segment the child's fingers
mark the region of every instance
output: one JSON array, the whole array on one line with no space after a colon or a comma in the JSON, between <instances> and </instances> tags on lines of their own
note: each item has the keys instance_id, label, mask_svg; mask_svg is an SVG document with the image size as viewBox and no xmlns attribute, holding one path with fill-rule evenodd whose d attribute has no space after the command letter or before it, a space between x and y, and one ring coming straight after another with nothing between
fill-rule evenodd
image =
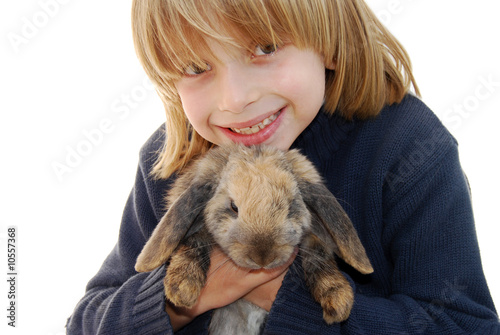
<instances>
[{"instance_id":1,"label":"child's fingers","mask_svg":"<svg viewBox=\"0 0 500 335\"><path fill-rule=\"evenodd\" d=\"M281 266L271 269L264 269L252 270L239 267L222 252L219 248L215 248L212 253L211 258L211 263L206 284L201 294L203 298L211 300L212 308L222 307L244 296L254 289L278 277L284 273L292 263L297 253L293 254L287 262Z\"/></svg>"},{"instance_id":2,"label":"child's fingers","mask_svg":"<svg viewBox=\"0 0 500 335\"><path fill-rule=\"evenodd\" d=\"M264 309L269 310L280 286L287 269L291 265L297 254L297 250L293 253L288 262L277 268L267 269L251 270L239 267L226 255L219 248L215 248L211 253L210 264L206 285L202 290L197 302L192 308L177 308L167 302L166 310L170 317L174 329L178 329L187 324L197 316L209 310L225 306L243 297Z\"/></svg>"},{"instance_id":3,"label":"child's fingers","mask_svg":"<svg viewBox=\"0 0 500 335\"><path fill-rule=\"evenodd\" d=\"M292 264L297 254L298 248L297 248L286 264L282 265L285 269L276 277L256 287L251 291L243 297L243 298L264 309L269 311L273 303L280 288L289 266Z\"/></svg>"},{"instance_id":4,"label":"child's fingers","mask_svg":"<svg viewBox=\"0 0 500 335\"><path fill-rule=\"evenodd\" d=\"M214 248L211 258L211 265L208 274L207 285L214 281L220 281L227 283L237 284L242 287L246 287L250 290L264 283L277 277L285 271L293 262L297 253L295 252L286 263L278 267L270 269L259 269L253 270L237 266L233 261L218 248Z\"/></svg>"}]
</instances>

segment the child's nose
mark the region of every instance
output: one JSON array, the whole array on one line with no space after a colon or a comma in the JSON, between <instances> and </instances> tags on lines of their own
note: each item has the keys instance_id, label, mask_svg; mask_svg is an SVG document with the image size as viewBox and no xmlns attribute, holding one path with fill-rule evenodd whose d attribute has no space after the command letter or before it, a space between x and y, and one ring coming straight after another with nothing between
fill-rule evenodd
<instances>
[{"instance_id":1,"label":"child's nose","mask_svg":"<svg viewBox=\"0 0 500 335\"><path fill-rule=\"evenodd\" d=\"M258 83L252 75L251 67L246 66L246 64L230 64L221 69L218 74L218 85L217 90L220 96L219 103L219 109L222 111L228 111L232 113L240 113L244 111L247 106L258 99Z\"/></svg>"}]
</instances>

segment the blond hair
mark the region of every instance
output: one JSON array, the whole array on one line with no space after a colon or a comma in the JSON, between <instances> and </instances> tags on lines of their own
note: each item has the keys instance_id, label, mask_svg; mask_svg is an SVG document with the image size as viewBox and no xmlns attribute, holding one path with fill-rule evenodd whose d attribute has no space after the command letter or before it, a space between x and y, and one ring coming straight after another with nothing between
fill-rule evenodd
<instances>
[{"instance_id":1,"label":"blond hair","mask_svg":"<svg viewBox=\"0 0 500 335\"><path fill-rule=\"evenodd\" d=\"M337 112L348 120L354 117L363 119L376 116L385 105L400 102L413 85L415 92L419 94L411 69L409 57L400 43L381 23L363 0L155 0L134 0L132 11L132 28L137 55L147 74L155 85L166 109L167 117L165 125L167 134L165 144L153 171L157 177L166 178L176 171L185 167L192 158L208 150L212 144L199 135L190 124L184 113L180 99L175 88L175 82L180 79L186 67L193 63L201 67L205 66L204 56L212 54L207 44L207 38L245 48L250 45L271 44L280 45L284 40L291 41L299 48L309 48L324 56L326 64L335 62L335 70L326 70L325 110L329 113Z\"/></svg>"}]
</instances>

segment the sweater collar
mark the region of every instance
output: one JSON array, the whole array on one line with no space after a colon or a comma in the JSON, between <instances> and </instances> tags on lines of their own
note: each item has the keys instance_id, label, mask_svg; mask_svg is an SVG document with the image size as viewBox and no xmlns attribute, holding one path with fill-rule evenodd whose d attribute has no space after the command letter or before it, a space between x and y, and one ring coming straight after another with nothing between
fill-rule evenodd
<instances>
[{"instance_id":1,"label":"sweater collar","mask_svg":"<svg viewBox=\"0 0 500 335\"><path fill-rule=\"evenodd\" d=\"M321 108L317 115L310 124L298 137L292 145L290 149L298 149L305 155L311 159L315 165L319 167L320 159L331 156L339 149L342 142L348 137L349 133L356 126L356 121L348 121L337 114L329 115Z\"/></svg>"}]
</instances>

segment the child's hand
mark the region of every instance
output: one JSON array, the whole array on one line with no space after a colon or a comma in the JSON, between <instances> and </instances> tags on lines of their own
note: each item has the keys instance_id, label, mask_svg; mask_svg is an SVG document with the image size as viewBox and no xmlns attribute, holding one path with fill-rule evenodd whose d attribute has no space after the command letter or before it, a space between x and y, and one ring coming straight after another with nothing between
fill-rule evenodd
<instances>
[{"instance_id":1,"label":"child's hand","mask_svg":"<svg viewBox=\"0 0 500 335\"><path fill-rule=\"evenodd\" d=\"M239 267L231 260L217 247L211 252L211 264L208 273L207 282L201 293L197 303L191 309L181 308L177 308L167 302L167 306L166 310L170 317L172 326L176 330L186 325L197 316L209 310L219 308L227 305L237 300L242 297L263 308L269 311L288 268L292 263L297 253L294 253L287 263L279 267L268 270L261 269L257 270L250 270Z\"/></svg>"},{"instance_id":2,"label":"child's hand","mask_svg":"<svg viewBox=\"0 0 500 335\"><path fill-rule=\"evenodd\" d=\"M281 271L281 273L272 279L256 287L244 296L243 298L264 309L269 312L279 290L290 265L292 264L298 252L298 247L295 251L285 265L278 268L273 269L272 274L277 273ZM264 270L269 273L269 270Z\"/></svg>"}]
</instances>

